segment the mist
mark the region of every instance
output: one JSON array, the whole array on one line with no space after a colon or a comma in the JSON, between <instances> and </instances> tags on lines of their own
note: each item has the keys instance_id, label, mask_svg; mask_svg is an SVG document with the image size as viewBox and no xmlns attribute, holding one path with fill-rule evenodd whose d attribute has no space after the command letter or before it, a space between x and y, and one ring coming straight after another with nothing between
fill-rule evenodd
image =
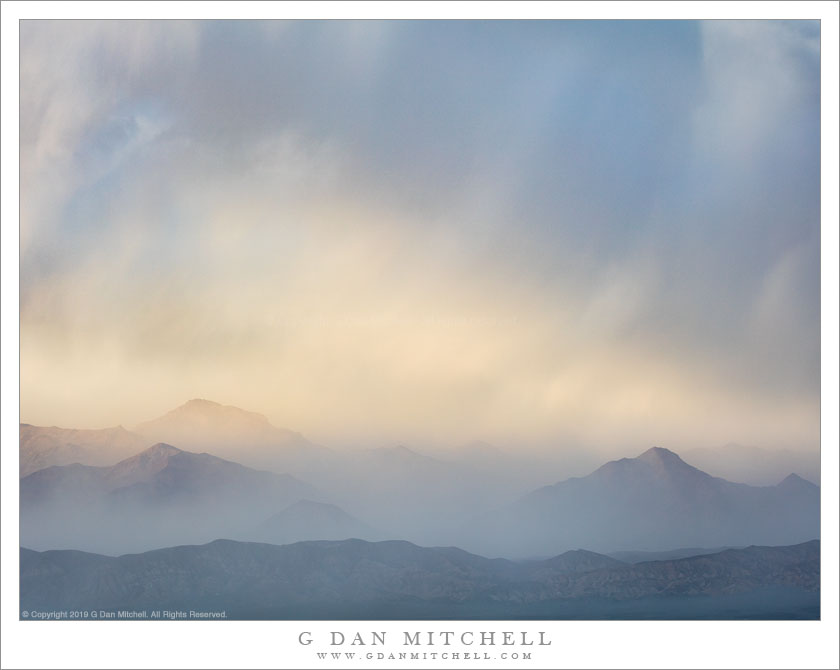
<instances>
[{"instance_id":1,"label":"mist","mask_svg":"<svg viewBox=\"0 0 840 670\"><path fill-rule=\"evenodd\" d=\"M29 549L72 549L114 555L224 539L287 544L308 540L405 540L423 546L456 546L485 556L521 559L552 557L568 550L661 552L673 549L799 543L819 537L819 486L790 471L761 487L715 477L687 463L671 450L655 447L606 462L590 451L564 450L554 458L477 443L425 453L401 446L345 450L311 443L303 435L277 428L257 413L196 398L130 431L119 429L76 431L21 425L21 492L21 543ZM747 457L760 472L791 465L791 453L736 450L743 469ZM807 458L794 463L811 469L815 464Z\"/></svg>"},{"instance_id":2,"label":"mist","mask_svg":"<svg viewBox=\"0 0 840 670\"><path fill-rule=\"evenodd\" d=\"M578 447L615 453L665 443L678 450L736 444L814 452L819 439L819 27L806 22L462 23L392 22L22 22L21 39L21 420L35 425L78 427L135 426L195 396L248 408L321 444L376 447L405 443L437 449L477 441L546 453Z\"/></svg>"}]
</instances>

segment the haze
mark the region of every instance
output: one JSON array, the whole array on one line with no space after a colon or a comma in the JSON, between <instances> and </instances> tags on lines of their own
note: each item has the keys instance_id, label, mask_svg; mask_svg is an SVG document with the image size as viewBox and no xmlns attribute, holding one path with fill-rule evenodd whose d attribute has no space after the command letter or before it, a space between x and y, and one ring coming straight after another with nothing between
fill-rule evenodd
<instances>
[{"instance_id":1,"label":"haze","mask_svg":"<svg viewBox=\"0 0 840 670\"><path fill-rule=\"evenodd\" d=\"M140 424L196 396L247 408L327 446L452 445L478 439L512 448L690 449L733 443L805 451L819 445L819 23L800 22L71 22L21 22L21 422L79 428Z\"/></svg>"}]
</instances>

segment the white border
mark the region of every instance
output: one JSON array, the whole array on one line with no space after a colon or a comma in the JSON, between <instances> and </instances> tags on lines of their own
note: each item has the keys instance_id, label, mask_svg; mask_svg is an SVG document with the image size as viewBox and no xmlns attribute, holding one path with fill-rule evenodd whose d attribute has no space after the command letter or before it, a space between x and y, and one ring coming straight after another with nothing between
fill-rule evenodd
<instances>
[{"instance_id":1,"label":"white border","mask_svg":"<svg viewBox=\"0 0 840 670\"><path fill-rule=\"evenodd\" d=\"M676 668L687 667L838 668L838 589L838 385L838 187L838 14L836 2L633 2L566 3L526 2L405 2L292 2L279 4L258 2L125 2L3 2L2 7L2 246L2 470L2 667L254 667L342 667L342 662L317 662L311 649L296 644L300 631L327 632L429 630L546 630L553 643L550 653L537 649L531 662L422 661L405 665L393 662L377 663L372 667L578 667ZM487 623L462 621L442 623L294 622L158 623L23 623L18 620L17 502L18 330L18 161L18 19L47 18L635 18L809 18L822 20L822 409L822 621L816 622L563 622ZM355 660L352 665L365 668L368 664Z\"/></svg>"}]
</instances>

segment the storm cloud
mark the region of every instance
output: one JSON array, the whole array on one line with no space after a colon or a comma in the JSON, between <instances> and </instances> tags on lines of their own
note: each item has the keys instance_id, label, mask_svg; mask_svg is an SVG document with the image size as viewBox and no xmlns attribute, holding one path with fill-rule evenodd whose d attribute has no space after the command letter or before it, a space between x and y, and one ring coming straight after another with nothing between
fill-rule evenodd
<instances>
[{"instance_id":1,"label":"storm cloud","mask_svg":"<svg viewBox=\"0 0 840 670\"><path fill-rule=\"evenodd\" d=\"M22 21L21 31L21 421L85 427L139 422L195 396L261 411L274 421L331 444L408 442L446 444L473 439L560 449L563 445L696 447L730 442L813 450L819 440L819 147L819 24L807 22L355 21L260 22Z\"/></svg>"}]
</instances>

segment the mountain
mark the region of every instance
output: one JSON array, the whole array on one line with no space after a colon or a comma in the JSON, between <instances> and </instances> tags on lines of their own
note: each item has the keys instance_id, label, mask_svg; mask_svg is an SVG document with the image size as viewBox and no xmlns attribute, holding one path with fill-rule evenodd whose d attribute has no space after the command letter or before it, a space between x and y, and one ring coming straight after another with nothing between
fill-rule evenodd
<instances>
[{"instance_id":1,"label":"mountain","mask_svg":"<svg viewBox=\"0 0 840 670\"><path fill-rule=\"evenodd\" d=\"M274 544L286 544L307 540L341 540L350 538L365 539L383 539L386 535L354 517L335 505L305 500L301 500L272 516L258 526L253 539Z\"/></svg>"},{"instance_id":2,"label":"mountain","mask_svg":"<svg viewBox=\"0 0 840 670\"><path fill-rule=\"evenodd\" d=\"M513 501L546 481L545 472L567 472L559 468L505 453L489 445L474 445L440 457L432 457L402 446L335 451L313 444L297 433L273 426L264 415L202 399L193 399L160 417L137 426L136 433L126 433L142 443L142 447L126 450L106 461L92 461L74 453L57 462L42 462L41 465L111 465L153 443L170 444L181 450L206 453L256 469L291 475L329 493L330 501L377 528L397 530L401 538L425 544L449 543L456 540L459 526L481 512ZM277 506L267 509L256 509L237 539L254 539L245 531L283 508ZM97 490L97 484L89 488L75 487L76 493L91 494ZM75 476L83 478L91 473L80 469ZM363 537L382 538L382 534Z\"/></svg>"},{"instance_id":3,"label":"mountain","mask_svg":"<svg viewBox=\"0 0 840 670\"><path fill-rule=\"evenodd\" d=\"M797 451L782 449L767 449L731 443L719 448L698 448L687 451L683 454L686 461L711 474L731 480L758 486L769 485L779 481L790 472L798 473L807 479L818 483L820 479L820 455L818 451Z\"/></svg>"},{"instance_id":4,"label":"mountain","mask_svg":"<svg viewBox=\"0 0 840 670\"><path fill-rule=\"evenodd\" d=\"M193 399L154 420L143 423L136 427L136 432L151 441L169 443L183 449L200 450L257 468L302 475L330 455L330 450L311 443L298 433L273 426L266 417L260 414L202 399Z\"/></svg>"},{"instance_id":5,"label":"mountain","mask_svg":"<svg viewBox=\"0 0 840 670\"><path fill-rule=\"evenodd\" d=\"M706 556L628 565L590 552L525 563L485 558L454 548L424 548L402 541L370 543L359 540L304 542L282 546L221 540L200 546L182 546L115 558L72 551L20 552L20 609L156 610L169 609L225 611L228 618L397 619L446 618L819 618L819 541L784 547L752 547Z\"/></svg>"},{"instance_id":6,"label":"mountain","mask_svg":"<svg viewBox=\"0 0 840 670\"><path fill-rule=\"evenodd\" d=\"M266 417L260 414L202 399L193 399L154 420L143 423L136 427L137 433L162 440L164 436L174 442L179 442L185 445L205 444L225 444L231 442L240 442L244 444L266 444L301 440L302 436L287 430L276 428L270 424Z\"/></svg>"},{"instance_id":7,"label":"mountain","mask_svg":"<svg viewBox=\"0 0 840 670\"><path fill-rule=\"evenodd\" d=\"M596 570L612 569L623 565L623 562L612 557L585 550L571 550L547 560L534 562L531 574L569 574L589 572Z\"/></svg>"},{"instance_id":8,"label":"mountain","mask_svg":"<svg viewBox=\"0 0 840 670\"><path fill-rule=\"evenodd\" d=\"M794 473L792 473L783 479L778 485L779 488L792 492L797 492L806 494L818 487L812 482L805 479Z\"/></svg>"},{"instance_id":9,"label":"mountain","mask_svg":"<svg viewBox=\"0 0 840 670\"><path fill-rule=\"evenodd\" d=\"M21 541L33 547L69 547L114 553L188 541L205 541L223 536L236 536L242 529L254 526L254 515L266 510L283 509L296 500L319 495L312 487L290 476L255 470L208 454L190 453L162 443L109 467L73 465L48 467L20 479Z\"/></svg>"},{"instance_id":10,"label":"mountain","mask_svg":"<svg viewBox=\"0 0 840 670\"><path fill-rule=\"evenodd\" d=\"M206 452L255 468L291 474L313 484L320 490L330 492L330 501L357 514L377 528L400 529L400 537L426 543L441 540L440 525L455 526L490 506L513 500L534 487L532 482L516 483L509 463L498 469L494 477L467 463L451 462L424 455L404 446L372 448L341 452L315 445L297 433L273 426L264 415L202 399L193 399L161 417L137 426L136 431L150 440L166 442L180 448Z\"/></svg>"},{"instance_id":11,"label":"mountain","mask_svg":"<svg viewBox=\"0 0 840 670\"><path fill-rule=\"evenodd\" d=\"M285 495L298 496L313 493L313 489L290 476L259 471L204 453L198 454L181 450L168 444L159 443L110 467L73 465L69 466L52 466L24 477L20 483L21 504L30 506L55 503L60 504L67 499L90 499L106 495L113 500L130 497L135 500L146 498L151 502L159 502L178 498L218 498L233 494L250 496L275 493L282 490Z\"/></svg>"},{"instance_id":12,"label":"mountain","mask_svg":"<svg viewBox=\"0 0 840 670\"><path fill-rule=\"evenodd\" d=\"M587 547L604 553L620 551L659 551L681 546L743 546L747 544L789 544L819 537L819 488L795 476L773 487L754 487L713 477L687 464L676 453L655 446L636 458L626 458L607 463L586 477L574 478L536 490L512 504L477 518L462 528L462 546L489 555L516 556L545 556L576 547Z\"/></svg>"},{"instance_id":13,"label":"mountain","mask_svg":"<svg viewBox=\"0 0 840 670\"><path fill-rule=\"evenodd\" d=\"M67 465L75 463L100 466L111 465L151 444L146 439L119 426L100 430L66 429L55 427L42 427L21 423L20 427L19 448L19 476L23 477L36 471L54 465Z\"/></svg>"}]
</instances>

